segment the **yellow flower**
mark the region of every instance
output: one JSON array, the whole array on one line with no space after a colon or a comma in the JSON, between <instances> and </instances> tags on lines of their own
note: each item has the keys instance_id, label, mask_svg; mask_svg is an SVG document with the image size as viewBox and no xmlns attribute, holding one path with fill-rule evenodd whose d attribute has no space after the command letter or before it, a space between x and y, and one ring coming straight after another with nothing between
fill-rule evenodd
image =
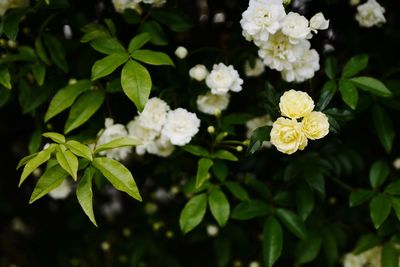
<instances>
[{"instance_id":1,"label":"yellow flower","mask_svg":"<svg viewBox=\"0 0 400 267\"><path fill-rule=\"evenodd\" d=\"M297 119L303 117L314 109L314 102L310 96L306 93L301 91L297 91L292 89L287 91L281 96L279 105L282 115L293 119Z\"/></svg>"},{"instance_id":2,"label":"yellow flower","mask_svg":"<svg viewBox=\"0 0 400 267\"><path fill-rule=\"evenodd\" d=\"M272 129L270 135L270 141L277 149L279 151L286 154L291 154L295 153L298 149L303 150L307 145L307 139L302 130L302 125L294 119L290 119L279 117L273 124Z\"/></svg>"},{"instance_id":3,"label":"yellow flower","mask_svg":"<svg viewBox=\"0 0 400 267\"><path fill-rule=\"evenodd\" d=\"M302 121L302 125L303 131L307 138L311 139L312 140L323 138L325 136L329 133L329 123L328 118L324 113L320 112L313 111L305 116Z\"/></svg>"}]
</instances>

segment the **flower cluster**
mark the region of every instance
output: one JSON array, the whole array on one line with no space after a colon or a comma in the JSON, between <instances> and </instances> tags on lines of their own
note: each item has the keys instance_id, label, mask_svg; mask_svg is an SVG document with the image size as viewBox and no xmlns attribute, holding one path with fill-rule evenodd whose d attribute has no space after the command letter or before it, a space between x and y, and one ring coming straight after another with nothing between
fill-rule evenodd
<instances>
[{"instance_id":1,"label":"flower cluster","mask_svg":"<svg viewBox=\"0 0 400 267\"><path fill-rule=\"evenodd\" d=\"M212 115L217 114L228 107L230 99L229 91L238 92L242 90L243 81L240 77L238 72L234 69L232 65L228 66L222 63L213 65L213 69L210 73L205 66L200 64L193 67L189 70L189 76L193 79L200 82L204 80L211 91L203 95L199 95L196 102L199 110L204 113Z\"/></svg>"},{"instance_id":2,"label":"flower cluster","mask_svg":"<svg viewBox=\"0 0 400 267\"><path fill-rule=\"evenodd\" d=\"M293 154L298 150L302 150L308 145L308 139L313 140L319 139L325 137L329 132L329 124L327 116L321 112L313 111L314 107L314 102L308 94L300 91L295 91L294 89L287 91L281 96L279 106L281 113L284 117L280 117L273 123L270 138L271 143L281 152L287 154ZM296 119L302 119L300 122Z\"/></svg>"},{"instance_id":3,"label":"flower cluster","mask_svg":"<svg viewBox=\"0 0 400 267\"><path fill-rule=\"evenodd\" d=\"M136 11L139 13L143 12L140 6L140 3L149 4L153 6L154 7L161 7L165 5L166 1L167 0L112 0L114 7L117 12L122 13L127 9L131 9Z\"/></svg>"},{"instance_id":4,"label":"flower cluster","mask_svg":"<svg viewBox=\"0 0 400 267\"><path fill-rule=\"evenodd\" d=\"M386 23L386 20L384 15L385 11L385 7L384 9L376 0L368 0L367 2L358 6L357 7L357 12L355 16L355 18L358 22L360 26L369 28L375 26L380 26L384 23Z\"/></svg>"},{"instance_id":5,"label":"flower cluster","mask_svg":"<svg viewBox=\"0 0 400 267\"><path fill-rule=\"evenodd\" d=\"M0 1L0 16L3 16L6 12L8 10L13 8L24 7L29 5L29 0L4 0Z\"/></svg>"},{"instance_id":6,"label":"flower cluster","mask_svg":"<svg viewBox=\"0 0 400 267\"><path fill-rule=\"evenodd\" d=\"M322 13L318 13L312 17L310 21L303 16L295 12L290 12L286 14L283 4L281 0L270 0L266 1L254 0L250 0L248 9L242 14L242 18L240 22L243 30L243 36L249 41L253 41L259 48L258 54L262 59L264 64L270 68L280 71L284 80L290 82L302 82L313 77L315 72L320 69L319 62L319 56L316 50L310 48L310 43L307 39L312 38L313 34L318 32L318 30L326 30L329 26L329 21L325 19Z\"/></svg>"},{"instance_id":7,"label":"flower cluster","mask_svg":"<svg viewBox=\"0 0 400 267\"><path fill-rule=\"evenodd\" d=\"M188 144L191 140L193 136L197 134L200 126L200 121L195 114L188 111L182 108L171 110L167 103L159 98L154 97L149 99L143 111L125 126L121 124L113 124L112 119L106 119L106 128L100 137L97 143L98 145L106 143L120 137L128 136L140 141L141 144L136 146L136 154L141 155L147 153L165 157L169 156L174 151L174 145L181 146ZM109 157L118 160L124 160L131 151L131 147L123 147L100 152Z\"/></svg>"}]
</instances>

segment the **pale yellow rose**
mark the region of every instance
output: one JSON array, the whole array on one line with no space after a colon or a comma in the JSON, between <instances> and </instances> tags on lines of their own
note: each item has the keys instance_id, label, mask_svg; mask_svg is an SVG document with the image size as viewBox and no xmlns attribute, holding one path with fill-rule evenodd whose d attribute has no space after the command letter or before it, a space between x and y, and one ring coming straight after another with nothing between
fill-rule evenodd
<instances>
[{"instance_id":1,"label":"pale yellow rose","mask_svg":"<svg viewBox=\"0 0 400 267\"><path fill-rule=\"evenodd\" d=\"M314 109L314 102L312 98L308 94L304 92L291 89L291 90L287 91L280 97L280 101L279 105L282 115L290 118L297 119L303 117Z\"/></svg>"},{"instance_id":2,"label":"pale yellow rose","mask_svg":"<svg viewBox=\"0 0 400 267\"><path fill-rule=\"evenodd\" d=\"M290 119L279 117L273 124L272 129L270 135L270 141L277 149L279 151L286 154L292 154L299 150L303 150L307 145L307 139L302 130L302 125L294 119Z\"/></svg>"},{"instance_id":3,"label":"pale yellow rose","mask_svg":"<svg viewBox=\"0 0 400 267\"><path fill-rule=\"evenodd\" d=\"M329 123L328 118L324 113L320 112L313 111L305 116L302 121L302 123L303 131L307 138L314 140L322 138L326 136L329 132Z\"/></svg>"}]
</instances>

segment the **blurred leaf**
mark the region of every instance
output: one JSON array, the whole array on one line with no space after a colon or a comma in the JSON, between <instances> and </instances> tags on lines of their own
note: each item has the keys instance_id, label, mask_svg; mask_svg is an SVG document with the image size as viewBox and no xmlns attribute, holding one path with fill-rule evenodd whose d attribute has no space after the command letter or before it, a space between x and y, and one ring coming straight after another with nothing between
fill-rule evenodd
<instances>
[{"instance_id":1,"label":"blurred leaf","mask_svg":"<svg viewBox=\"0 0 400 267\"><path fill-rule=\"evenodd\" d=\"M36 52L39 57L46 65L50 65L50 60L48 56L44 46L43 43L42 38L43 37L39 36L35 39L35 46Z\"/></svg>"},{"instance_id":2,"label":"blurred leaf","mask_svg":"<svg viewBox=\"0 0 400 267\"><path fill-rule=\"evenodd\" d=\"M357 88L355 86L350 80L340 79L339 82L339 88L341 95L342 98L345 103L354 110L356 109L358 102L359 96Z\"/></svg>"},{"instance_id":3,"label":"blurred leaf","mask_svg":"<svg viewBox=\"0 0 400 267\"><path fill-rule=\"evenodd\" d=\"M200 146L189 144L188 145L182 146L182 149L196 156L203 157L208 157L210 156L208 151L204 148Z\"/></svg>"},{"instance_id":4,"label":"blurred leaf","mask_svg":"<svg viewBox=\"0 0 400 267\"><path fill-rule=\"evenodd\" d=\"M267 215L270 211L270 207L263 201L250 199L252 200L242 202L235 207L232 212L231 217L232 218L238 220L248 220L252 219L256 217L261 217Z\"/></svg>"},{"instance_id":5,"label":"blurred leaf","mask_svg":"<svg viewBox=\"0 0 400 267\"><path fill-rule=\"evenodd\" d=\"M253 154L261 148L264 141L268 141L270 138L270 132L272 128L271 126L264 126L256 128L253 132L252 132L249 145L247 149L247 153L252 154Z\"/></svg>"},{"instance_id":6,"label":"blurred leaf","mask_svg":"<svg viewBox=\"0 0 400 267\"><path fill-rule=\"evenodd\" d=\"M389 216L392 206L391 202L388 197L382 194L379 194L373 198L370 203L370 216L375 227L377 229L380 227L387 218Z\"/></svg>"},{"instance_id":7,"label":"blurred leaf","mask_svg":"<svg viewBox=\"0 0 400 267\"><path fill-rule=\"evenodd\" d=\"M315 110L322 111L327 107L336 93L337 89L337 82L335 81L330 80L325 83L321 91L320 96L316 105Z\"/></svg>"},{"instance_id":8,"label":"blurred leaf","mask_svg":"<svg viewBox=\"0 0 400 267\"><path fill-rule=\"evenodd\" d=\"M93 224L97 227L97 225L94 214L93 209L93 199L92 184L92 180L95 170L91 167L90 167L86 169L82 178L77 185L76 194L80 205Z\"/></svg>"},{"instance_id":9,"label":"blurred leaf","mask_svg":"<svg viewBox=\"0 0 400 267\"><path fill-rule=\"evenodd\" d=\"M225 185L229 191L237 198L242 201L247 201L250 199L248 194L247 192L238 182L234 181L228 181L224 183L224 187Z\"/></svg>"},{"instance_id":10,"label":"blurred leaf","mask_svg":"<svg viewBox=\"0 0 400 267\"><path fill-rule=\"evenodd\" d=\"M396 195L400 195L400 180L396 180L398 181L395 181L389 184L386 188L384 192L390 194Z\"/></svg>"},{"instance_id":11,"label":"blurred leaf","mask_svg":"<svg viewBox=\"0 0 400 267\"><path fill-rule=\"evenodd\" d=\"M12 88L11 81L11 76L9 70L5 67L0 67L0 85L3 85L5 88L10 89Z\"/></svg>"},{"instance_id":12,"label":"blurred leaf","mask_svg":"<svg viewBox=\"0 0 400 267\"><path fill-rule=\"evenodd\" d=\"M351 58L346 63L343 69L342 73L342 77L347 78L351 77L357 74L368 66L368 64L369 58L367 54L360 54L362 55L357 55Z\"/></svg>"},{"instance_id":13,"label":"blurred leaf","mask_svg":"<svg viewBox=\"0 0 400 267\"><path fill-rule=\"evenodd\" d=\"M377 236L372 234L365 234L367 235L363 235L358 241L354 249L353 248L353 253L357 255L369 249L374 247L380 243L381 241L380 237Z\"/></svg>"},{"instance_id":14,"label":"blurred leaf","mask_svg":"<svg viewBox=\"0 0 400 267\"><path fill-rule=\"evenodd\" d=\"M138 63L130 59L124 66L122 71L121 80L121 84L124 92L128 97L132 101L133 101L139 111L142 111L149 97L152 86L152 81L150 75L148 71L145 67Z\"/></svg>"},{"instance_id":15,"label":"blurred leaf","mask_svg":"<svg viewBox=\"0 0 400 267\"><path fill-rule=\"evenodd\" d=\"M173 31L178 32L184 32L189 30L193 25L189 18L187 17L183 14L177 9L172 9L168 10L164 8L165 9L161 9L153 10L153 12L149 15L164 24L168 27Z\"/></svg>"},{"instance_id":16,"label":"blurred leaf","mask_svg":"<svg viewBox=\"0 0 400 267\"><path fill-rule=\"evenodd\" d=\"M392 92L380 81L374 78L370 77L360 76L362 77L356 77L351 79L352 82L359 88L363 90L368 91L376 95L383 97L388 97L392 95Z\"/></svg>"},{"instance_id":17,"label":"blurred leaf","mask_svg":"<svg viewBox=\"0 0 400 267\"><path fill-rule=\"evenodd\" d=\"M200 188L203 184L209 177L209 170L213 164L213 161L210 159L206 158L202 158L198 160L198 165L196 177L196 188Z\"/></svg>"},{"instance_id":18,"label":"blurred leaf","mask_svg":"<svg viewBox=\"0 0 400 267\"><path fill-rule=\"evenodd\" d=\"M351 192L349 200L349 205L350 207L354 207L360 205L374 196L375 192L370 190L367 190L362 189L355 191Z\"/></svg>"},{"instance_id":19,"label":"blurred leaf","mask_svg":"<svg viewBox=\"0 0 400 267\"><path fill-rule=\"evenodd\" d=\"M386 161L380 160L373 163L370 169L369 176L370 182L373 189L375 189L382 185L385 181L388 176L390 171L389 166Z\"/></svg>"},{"instance_id":20,"label":"blurred leaf","mask_svg":"<svg viewBox=\"0 0 400 267\"><path fill-rule=\"evenodd\" d=\"M399 254L397 250L391 243L387 243L383 248L381 254L381 266L384 267L398 267L399 265Z\"/></svg>"},{"instance_id":21,"label":"blurred leaf","mask_svg":"<svg viewBox=\"0 0 400 267\"><path fill-rule=\"evenodd\" d=\"M213 174L218 180L222 182L225 181L228 175L228 169L226 165L223 161L219 160L215 160L211 170Z\"/></svg>"},{"instance_id":22,"label":"blurred leaf","mask_svg":"<svg viewBox=\"0 0 400 267\"><path fill-rule=\"evenodd\" d=\"M43 34L44 43L49 52L50 56L52 60L59 68L65 72L68 72L68 66L66 58L66 53L64 47L59 39L49 34Z\"/></svg>"},{"instance_id":23,"label":"blurred leaf","mask_svg":"<svg viewBox=\"0 0 400 267\"><path fill-rule=\"evenodd\" d=\"M140 28L140 32L145 33L151 34L151 38L150 43L155 44L153 45L163 46L168 44L168 41L166 35L163 30L159 23L155 22L157 21L149 20L151 21L146 21L141 24Z\"/></svg>"},{"instance_id":24,"label":"blurred leaf","mask_svg":"<svg viewBox=\"0 0 400 267\"><path fill-rule=\"evenodd\" d=\"M263 236L263 254L265 263L267 267L272 267L281 255L283 247L283 231L281 226L277 220L273 217L269 217L266 221L264 225Z\"/></svg>"},{"instance_id":25,"label":"blurred leaf","mask_svg":"<svg viewBox=\"0 0 400 267\"><path fill-rule=\"evenodd\" d=\"M133 51L131 55L133 59L152 65L167 65L174 66L174 63L170 57L166 54L165 53L148 50L142 49L144 50L139 50Z\"/></svg>"},{"instance_id":26,"label":"blurred leaf","mask_svg":"<svg viewBox=\"0 0 400 267\"><path fill-rule=\"evenodd\" d=\"M230 212L230 205L228 200L225 195L219 188L214 188L209 195L208 200L210 209L213 216L221 227L225 226L229 218Z\"/></svg>"},{"instance_id":27,"label":"blurred leaf","mask_svg":"<svg viewBox=\"0 0 400 267\"><path fill-rule=\"evenodd\" d=\"M93 166L101 172L104 176L116 189L126 193L137 200L142 201L140 194L134 179L130 171L123 165L119 162L115 160L104 157L93 158Z\"/></svg>"},{"instance_id":28,"label":"blurred leaf","mask_svg":"<svg viewBox=\"0 0 400 267\"><path fill-rule=\"evenodd\" d=\"M315 232L311 232L307 239L301 240L297 245L295 251L295 262L300 265L303 264L308 263L314 260L318 255L321 248L322 241L322 237L318 234Z\"/></svg>"},{"instance_id":29,"label":"blurred leaf","mask_svg":"<svg viewBox=\"0 0 400 267\"><path fill-rule=\"evenodd\" d=\"M276 213L281 222L287 227L287 229L300 239L304 240L307 238L307 234L306 229L304 224L298 215L291 211L286 209L284 209L278 208L280 209L276 209Z\"/></svg>"},{"instance_id":30,"label":"blurred leaf","mask_svg":"<svg viewBox=\"0 0 400 267\"><path fill-rule=\"evenodd\" d=\"M331 56L326 58L324 67L325 73L328 77L328 78L332 80L336 77L337 73L337 61L335 57Z\"/></svg>"},{"instance_id":31,"label":"blurred leaf","mask_svg":"<svg viewBox=\"0 0 400 267\"><path fill-rule=\"evenodd\" d=\"M380 141L386 152L389 153L391 152L395 136L395 133L393 125L391 118L387 112L382 108L378 106L374 106L372 110L372 116L376 132L377 132Z\"/></svg>"},{"instance_id":32,"label":"blurred leaf","mask_svg":"<svg viewBox=\"0 0 400 267\"><path fill-rule=\"evenodd\" d=\"M0 27L8 38L12 40L15 40L18 34L19 30L19 25L22 19L26 14L28 10L27 8L15 8L6 13L1 22L2 25Z\"/></svg>"},{"instance_id":33,"label":"blurred leaf","mask_svg":"<svg viewBox=\"0 0 400 267\"><path fill-rule=\"evenodd\" d=\"M31 66L32 72L39 86L42 86L44 83L45 78L46 74L46 66L39 62Z\"/></svg>"},{"instance_id":34,"label":"blurred leaf","mask_svg":"<svg viewBox=\"0 0 400 267\"><path fill-rule=\"evenodd\" d=\"M92 81L96 80L103 77L107 76L113 72L120 66L130 59L128 54L111 54L102 59L96 61L92 67L92 73L91 77Z\"/></svg>"},{"instance_id":35,"label":"blurred leaf","mask_svg":"<svg viewBox=\"0 0 400 267\"><path fill-rule=\"evenodd\" d=\"M181 230L184 234L185 234L194 229L197 225L201 223L206 212L207 202L207 194L203 193L195 196L190 199L186 204L181 212L179 222Z\"/></svg>"},{"instance_id":36,"label":"blurred leaf","mask_svg":"<svg viewBox=\"0 0 400 267\"><path fill-rule=\"evenodd\" d=\"M310 187L306 184L305 183L301 183L297 188L296 192L297 208L299 215L303 221L305 221L312 211L314 207L314 197L313 192Z\"/></svg>"},{"instance_id":37,"label":"blurred leaf","mask_svg":"<svg viewBox=\"0 0 400 267\"><path fill-rule=\"evenodd\" d=\"M41 124L37 124L37 125L31 136L28 147L29 153L33 154L34 153L38 151L41 145L42 137L43 126Z\"/></svg>"},{"instance_id":38,"label":"blurred leaf","mask_svg":"<svg viewBox=\"0 0 400 267\"><path fill-rule=\"evenodd\" d=\"M221 159L231 161L238 161L238 158L232 153L226 150L223 150L221 149L216 151L212 154L213 159L214 158Z\"/></svg>"}]
</instances>

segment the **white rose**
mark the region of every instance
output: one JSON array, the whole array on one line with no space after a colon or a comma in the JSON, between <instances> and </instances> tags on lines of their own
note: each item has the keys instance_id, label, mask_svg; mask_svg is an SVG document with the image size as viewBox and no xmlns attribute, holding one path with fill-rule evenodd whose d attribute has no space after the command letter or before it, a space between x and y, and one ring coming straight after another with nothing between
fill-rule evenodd
<instances>
[{"instance_id":1,"label":"white rose","mask_svg":"<svg viewBox=\"0 0 400 267\"><path fill-rule=\"evenodd\" d=\"M146 149L149 154L153 154L162 157L167 157L171 155L174 150L175 147L172 145L170 141L166 139L161 137L162 138L158 138L152 142L149 143Z\"/></svg>"},{"instance_id":2,"label":"white rose","mask_svg":"<svg viewBox=\"0 0 400 267\"><path fill-rule=\"evenodd\" d=\"M127 9L131 9L136 11L140 14L142 12L141 8L139 4L142 1L140 0L112 0L115 9L118 13L122 13Z\"/></svg>"},{"instance_id":3,"label":"white rose","mask_svg":"<svg viewBox=\"0 0 400 267\"><path fill-rule=\"evenodd\" d=\"M175 55L180 59L182 59L186 58L187 54L188 54L188 50L184 47L183 46L179 46L175 51Z\"/></svg>"},{"instance_id":4,"label":"white rose","mask_svg":"<svg viewBox=\"0 0 400 267\"><path fill-rule=\"evenodd\" d=\"M49 196L54 199L64 199L68 197L72 190L72 186L70 182L66 179L64 179L64 181L56 188L49 192Z\"/></svg>"},{"instance_id":5,"label":"white rose","mask_svg":"<svg viewBox=\"0 0 400 267\"><path fill-rule=\"evenodd\" d=\"M154 97L150 99L149 99L146 104L143 110L140 114L139 116L139 120L142 126L146 128L154 130L160 132L162 127L165 123L166 121L167 113L170 109L167 103L159 98Z\"/></svg>"},{"instance_id":6,"label":"white rose","mask_svg":"<svg viewBox=\"0 0 400 267\"><path fill-rule=\"evenodd\" d=\"M144 2L142 3L149 4L150 4L155 7L161 7L165 5L167 1L165 0L141 0Z\"/></svg>"},{"instance_id":7,"label":"white rose","mask_svg":"<svg viewBox=\"0 0 400 267\"><path fill-rule=\"evenodd\" d=\"M326 20L322 12L320 12L316 14L310 19L310 27L312 31L317 32L317 30L324 30L328 29L329 25L329 20Z\"/></svg>"},{"instance_id":8,"label":"white rose","mask_svg":"<svg viewBox=\"0 0 400 267\"><path fill-rule=\"evenodd\" d=\"M155 130L143 127L143 126L140 121L139 116L137 116L131 121L127 124L127 128L128 130L129 136L140 141L141 143L142 144L136 146L135 148L136 152L138 155L142 155L146 153L147 148L156 138L159 134L159 132Z\"/></svg>"},{"instance_id":9,"label":"white rose","mask_svg":"<svg viewBox=\"0 0 400 267\"><path fill-rule=\"evenodd\" d=\"M359 22L360 26L365 27L381 26L382 24L387 22L386 21L385 16L384 17L385 10L379 3L374 0L368 0L367 2L361 5L357 6L357 12L355 16L355 19Z\"/></svg>"},{"instance_id":10,"label":"white rose","mask_svg":"<svg viewBox=\"0 0 400 267\"><path fill-rule=\"evenodd\" d=\"M195 114L188 111L182 108L177 109L169 112L167 116L167 121L162 130L162 137L169 139L172 144L175 145L182 146L189 143L194 135L196 135L199 130L200 125L200 121Z\"/></svg>"},{"instance_id":11,"label":"white rose","mask_svg":"<svg viewBox=\"0 0 400 267\"><path fill-rule=\"evenodd\" d=\"M230 90L234 92L238 92L242 90L242 86L243 80L239 76L238 72L231 65L227 66L222 63L213 65L213 69L206 79L206 84L211 90L212 94L226 94Z\"/></svg>"},{"instance_id":12,"label":"white rose","mask_svg":"<svg viewBox=\"0 0 400 267\"><path fill-rule=\"evenodd\" d=\"M307 145L307 139L302 130L302 125L294 119L290 119L279 117L273 124L272 129L270 135L270 140L271 144L275 146L277 149L279 151L286 154L292 154L299 150L303 150Z\"/></svg>"},{"instance_id":13,"label":"white rose","mask_svg":"<svg viewBox=\"0 0 400 267\"><path fill-rule=\"evenodd\" d=\"M200 82L204 80L207 76L209 72L208 71L206 67L203 65L200 64L196 65L189 70L189 76L193 79Z\"/></svg>"},{"instance_id":14,"label":"white rose","mask_svg":"<svg viewBox=\"0 0 400 267\"><path fill-rule=\"evenodd\" d=\"M244 71L246 76L249 77L257 77L261 75L265 70L265 67L262 60L258 58L255 61L253 66L249 63L251 62L247 60L244 65Z\"/></svg>"},{"instance_id":15,"label":"white rose","mask_svg":"<svg viewBox=\"0 0 400 267\"><path fill-rule=\"evenodd\" d=\"M197 97L197 107L201 112L212 115L215 115L216 112L225 110L227 107L229 103L230 99L230 95L228 94L221 95L217 95L210 93L205 94L207 95L201 95Z\"/></svg>"},{"instance_id":16,"label":"white rose","mask_svg":"<svg viewBox=\"0 0 400 267\"><path fill-rule=\"evenodd\" d=\"M294 119L302 118L303 117L314 109L314 101L306 92L298 91L292 89L285 92L280 98L279 106L282 114L284 116Z\"/></svg>"},{"instance_id":17,"label":"white rose","mask_svg":"<svg viewBox=\"0 0 400 267\"><path fill-rule=\"evenodd\" d=\"M281 73L283 79L288 82L302 82L311 78L314 77L315 72L320 69L319 60L319 55L317 51L313 49L310 50L306 45L303 53L298 60L292 63L292 68L288 69L284 69ZM305 42L309 44L308 40Z\"/></svg>"},{"instance_id":18,"label":"white rose","mask_svg":"<svg viewBox=\"0 0 400 267\"><path fill-rule=\"evenodd\" d=\"M309 21L303 16L297 13L293 12L289 12L283 20L281 24L282 24L282 26L281 30L283 34L287 35L292 43L296 43L301 39L305 39L310 35Z\"/></svg>"},{"instance_id":19,"label":"white rose","mask_svg":"<svg viewBox=\"0 0 400 267\"><path fill-rule=\"evenodd\" d=\"M113 119L107 118L105 122L105 129L101 134L98 140L97 145L98 146L109 142L118 138L127 136L129 134L128 133L125 126L121 124L114 124L114 123ZM131 151L131 147L121 147L123 148L118 148L102 151L98 154L117 160L122 160L126 158L130 152Z\"/></svg>"}]
</instances>

